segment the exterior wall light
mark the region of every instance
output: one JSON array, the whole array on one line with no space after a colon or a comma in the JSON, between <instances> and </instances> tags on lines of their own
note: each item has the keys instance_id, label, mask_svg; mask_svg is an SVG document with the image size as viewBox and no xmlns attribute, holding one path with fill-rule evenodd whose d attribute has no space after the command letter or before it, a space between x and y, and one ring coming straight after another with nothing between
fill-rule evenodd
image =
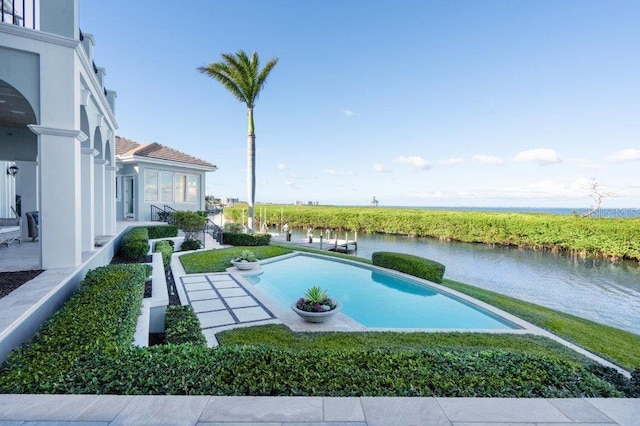
<instances>
[{"instance_id":1,"label":"exterior wall light","mask_svg":"<svg viewBox=\"0 0 640 426\"><path fill-rule=\"evenodd\" d=\"M19 168L15 165L11 165L7 170L7 175L14 176L16 175L19 170Z\"/></svg>"}]
</instances>

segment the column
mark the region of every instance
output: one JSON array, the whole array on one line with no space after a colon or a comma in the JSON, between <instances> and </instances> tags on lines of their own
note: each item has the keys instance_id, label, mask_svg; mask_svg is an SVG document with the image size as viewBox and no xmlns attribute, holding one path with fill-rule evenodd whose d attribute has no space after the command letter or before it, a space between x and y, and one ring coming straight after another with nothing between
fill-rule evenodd
<instances>
[{"instance_id":1,"label":"column","mask_svg":"<svg viewBox=\"0 0 640 426\"><path fill-rule=\"evenodd\" d=\"M76 267L81 263L81 225L81 164L80 143L87 139L82 131L47 127L29 124L30 129L38 135L40 206L40 222L41 268L46 269Z\"/></svg>"},{"instance_id":2,"label":"column","mask_svg":"<svg viewBox=\"0 0 640 426\"><path fill-rule=\"evenodd\" d=\"M108 164L108 161L103 159L94 159L94 180L95 178L94 187L94 214L95 220L94 227L96 236L102 236L106 235L105 218L105 168Z\"/></svg>"},{"instance_id":3,"label":"column","mask_svg":"<svg viewBox=\"0 0 640 426\"><path fill-rule=\"evenodd\" d=\"M82 185L81 189L82 193L82 251L90 251L94 250L95 235L94 220L94 157L98 155L98 151L92 148L82 148L81 170L82 174Z\"/></svg>"},{"instance_id":4,"label":"column","mask_svg":"<svg viewBox=\"0 0 640 426\"><path fill-rule=\"evenodd\" d=\"M116 232L116 215L115 184L117 167L111 166L106 166L105 205L105 215L106 235L114 235Z\"/></svg>"}]
</instances>

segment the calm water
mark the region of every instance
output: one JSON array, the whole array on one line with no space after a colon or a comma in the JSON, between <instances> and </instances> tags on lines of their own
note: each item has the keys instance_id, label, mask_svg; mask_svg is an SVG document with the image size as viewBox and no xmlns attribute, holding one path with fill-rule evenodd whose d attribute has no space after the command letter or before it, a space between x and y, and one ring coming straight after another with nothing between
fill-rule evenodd
<instances>
[{"instance_id":1,"label":"calm water","mask_svg":"<svg viewBox=\"0 0 640 426\"><path fill-rule=\"evenodd\" d=\"M446 266L445 277L569 313L601 323L606 324L640 334L640 266L634 262L613 263L591 259L575 259L570 256L505 247L493 247L486 245L455 242L443 242L433 239L383 235L365 235L359 234L358 256L370 259L372 253L376 251L391 251L412 254L438 261ZM304 234L296 232L293 237L299 241L304 240Z\"/></svg>"},{"instance_id":2,"label":"calm water","mask_svg":"<svg viewBox=\"0 0 640 426\"><path fill-rule=\"evenodd\" d=\"M415 328L495 330L519 328L487 312L414 281L373 270L366 266L356 266L337 261L300 255L294 257L263 264L261 274L244 276L246 279L272 296L282 309L288 310L291 302L301 297L308 288L315 285L327 290L330 296L342 302L342 312L365 326L380 328Z\"/></svg>"}]
</instances>

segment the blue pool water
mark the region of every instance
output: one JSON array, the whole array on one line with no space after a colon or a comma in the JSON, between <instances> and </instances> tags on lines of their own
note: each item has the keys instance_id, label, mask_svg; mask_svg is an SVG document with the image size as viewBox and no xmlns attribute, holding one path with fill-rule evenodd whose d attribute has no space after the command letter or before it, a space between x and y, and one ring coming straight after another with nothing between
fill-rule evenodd
<instances>
[{"instance_id":1,"label":"blue pool water","mask_svg":"<svg viewBox=\"0 0 640 426\"><path fill-rule=\"evenodd\" d=\"M489 312L418 282L368 268L366 265L358 266L348 263L304 255L297 256L262 264L262 274L245 276L248 281L271 296L284 311L290 309L290 303L302 296L309 287L317 285L327 290L330 296L342 303L342 312L367 327L376 328L422 328L445 329L518 329L519 327Z\"/></svg>"}]
</instances>

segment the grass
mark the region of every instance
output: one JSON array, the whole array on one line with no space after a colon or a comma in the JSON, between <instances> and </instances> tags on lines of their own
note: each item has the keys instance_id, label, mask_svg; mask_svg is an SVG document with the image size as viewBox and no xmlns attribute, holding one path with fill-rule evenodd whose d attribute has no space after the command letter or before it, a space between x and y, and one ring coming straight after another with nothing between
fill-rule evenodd
<instances>
[{"instance_id":1,"label":"grass","mask_svg":"<svg viewBox=\"0 0 640 426\"><path fill-rule=\"evenodd\" d=\"M254 246L252 247L239 246L230 248L213 250L198 252L181 256L180 259L187 274L215 272L225 272L227 268L231 267L231 260L241 253L244 250L249 250L253 252L259 260L265 259L291 253L292 249L274 246Z\"/></svg>"}]
</instances>

